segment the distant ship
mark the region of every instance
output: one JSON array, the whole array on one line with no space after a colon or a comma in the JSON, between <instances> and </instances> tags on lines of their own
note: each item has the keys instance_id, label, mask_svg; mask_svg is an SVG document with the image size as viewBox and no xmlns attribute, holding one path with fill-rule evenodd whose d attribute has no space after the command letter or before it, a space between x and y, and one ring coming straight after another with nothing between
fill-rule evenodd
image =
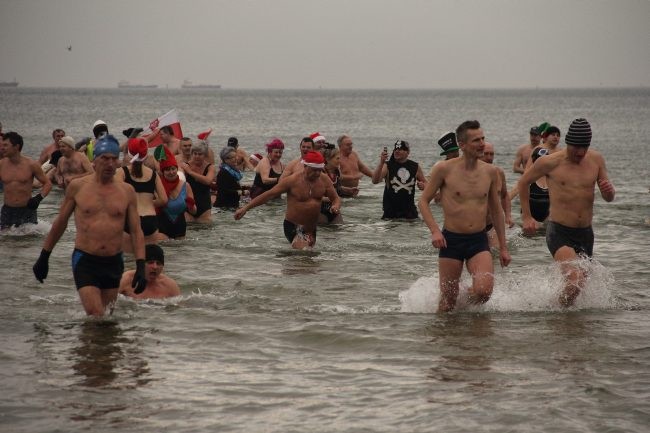
<instances>
[{"instance_id":1,"label":"distant ship","mask_svg":"<svg viewBox=\"0 0 650 433\"><path fill-rule=\"evenodd\" d=\"M16 87L20 84L14 79L14 81L10 82L0 81L0 87Z\"/></svg>"},{"instance_id":2,"label":"distant ship","mask_svg":"<svg viewBox=\"0 0 650 433\"><path fill-rule=\"evenodd\" d=\"M155 84L149 84L145 85L141 84L130 84L128 81L122 80L118 82L118 88L150 88L154 89L159 87Z\"/></svg>"},{"instance_id":3,"label":"distant ship","mask_svg":"<svg viewBox=\"0 0 650 433\"><path fill-rule=\"evenodd\" d=\"M184 80L182 85L181 86L182 89L220 89L222 85L214 84L198 84L196 85L192 84L192 82L188 80Z\"/></svg>"}]
</instances>

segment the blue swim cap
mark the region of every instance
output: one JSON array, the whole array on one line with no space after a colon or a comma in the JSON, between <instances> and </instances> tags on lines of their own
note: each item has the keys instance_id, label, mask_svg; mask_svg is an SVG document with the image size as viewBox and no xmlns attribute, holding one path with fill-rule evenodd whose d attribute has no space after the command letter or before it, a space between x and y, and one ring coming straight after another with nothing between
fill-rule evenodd
<instances>
[{"instance_id":1,"label":"blue swim cap","mask_svg":"<svg viewBox=\"0 0 650 433\"><path fill-rule=\"evenodd\" d=\"M120 152L119 148L119 144L116 138L113 135L107 134L102 136L95 142L93 154L94 158L96 158L105 153L109 153L118 156Z\"/></svg>"}]
</instances>

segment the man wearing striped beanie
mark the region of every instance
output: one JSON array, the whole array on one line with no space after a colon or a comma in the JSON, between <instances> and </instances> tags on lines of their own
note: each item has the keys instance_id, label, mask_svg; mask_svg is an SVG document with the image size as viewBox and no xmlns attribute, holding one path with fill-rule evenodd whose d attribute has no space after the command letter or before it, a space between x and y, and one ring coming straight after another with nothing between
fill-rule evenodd
<instances>
[{"instance_id":1,"label":"man wearing striped beanie","mask_svg":"<svg viewBox=\"0 0 650 433\"><path fill-rule=\"evenodd\" d=\"M610 202L614 200L615 190L609 179L603 156L598 152L589 148L591 143L592 131L589 122L583 118L572 120L565 138L566 148L538 159L530 170L526 171L519 181L519 190L523 220L523 229L526 234L535 234L535 221L531 215L529 204L529 186L542 176L546 176L550 195L550 213L546 231L546 242L554 260L560 264L566 280L559 299L561 305L567 307L572 306L585 284L586 274L576 263L578 257L591 257L593 253L594 234L592 229L593 207L596 183L604 200Z\"/></svg>"}]
</instances>

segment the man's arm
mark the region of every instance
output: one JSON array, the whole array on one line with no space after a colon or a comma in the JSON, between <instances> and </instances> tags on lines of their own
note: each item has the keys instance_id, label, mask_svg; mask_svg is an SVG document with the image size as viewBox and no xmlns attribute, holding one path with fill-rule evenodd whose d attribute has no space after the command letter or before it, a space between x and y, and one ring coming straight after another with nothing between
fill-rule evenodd
<instances>
[{"instance_id":1,"label":"man's arm","mask_svg":"<svg viewBox=\"0 0 650 433\"><path fill-rule=\"evenodd\" d=\"M75 195L79 192L80 184L75 182L69 186L65 193L65 195L58 214L54 221L50 230L44 242L43 247L44 250L51 252L58 241L66 230L69 218L72 214L76 206Z\"/></svg>"},{"instance_id":2,"label":"man's arm","mask_svg":"<svg viewBox=\"0 0 650 433\"><path fill-rule=\"evenodd\" d=\"M416 177L417 185L418 189L423 190L425 187L427 181L425 176L424 175L420 165L418 163L418 168L416 173Z\"/></svg>"},{"instance_id":3,"label":"man's arm","mask_svg":"<svg viewBox=\"0 0 650 433\"><path fill-rule=\"evenodd\" d=\"M36 162L32 160L32 169L34 177L42 184L40 193L42 197L46 197L51 190L52 186L50 179L45 175L40 165Z\"/></svg>"},{"instance_id":4,"label":"man's arm","mask_svg":"<svg viewBox=\"0 0 650 433\"><path fill-rule=\"evenodd\" d=\"M145 259L144 235L140 223L140 218L137 211L137 197L135 191L131 185L124 183L120 185L124 188L128 198L128 202L126 219L128 223L133 250L136 260Z\"/></svg>"},{"instance_id":5,"label":"man's arm","mask_svg":"<svg viewBox=\"0 0 650 433\"><path fill-rule=\"evenodd\" d=\"M377 165L374 171L371 176L373 185L378 183L386 178L388 171L386 161L388 156L387 152L382 151Z\"/></svg>"},{"instance_id":6,"label":"man's arm","mask_svg":"<svg viewBox=\"0 0 650 433\"><path fill-rule=\"evenodd\" d=\"M280 179L278 184L269 190L252 199L249 203L237 210L234 215L235 220L241 219L246 213L249 210L265 203L269 200L280 196L284 193L288 192L295 178L291 176L290 178Z\"/></svg>"},{"instance_id":7,"label":"man's arm","mask_svg":"<svg viewBox=\"0 0 650 433\"><path fill-rule=\"evenodd\" d=\"M600 190L601 195L605 201L610 202L614 200L615 196L615 190L613 184L609 181L608 174L605 163L604 159L601 154L597 154L598 160L599 172L598 170L597 184Z\"/></svg>"},{"instance_id":8,"label":"man's arm","mask_svg":"<svg viewBox=\"0 0 650 433\"><path fill-rule=\"evenodd\" d=\"M500 254L500 263L502 267L508 266L511 260L506 241L505 234L504 218L500 217L503 215L503 210L500 203L498 188L500 180L498 171L495 166L491 172L491 181L488 199L488 205L490 214L494 217L492 219L498 239Z\"/></svg>"},{"instance_id":9,"label":"man's arm","mask_svg":"<svg viewBox=\"0 0 650 433\"><path fill-rule=\"evenodd\" d=\"M369 177L372 177L373 175L373 171L368 168L359 158L357 154L358 168L358 170L365 175Z\"/></svg>"},{"instance_id":10,"label":"man's arm","mask_svg":"<svg viewBox=\"0 0 650 433\"><path fill-rule=\"evenodd\" d=\"M507 227L511 227L515 224L512 222L511 209L511 203L507 189L506 179L504 170L498 167L498 172L500 179L500 198L501 206L503 210L505 218L505 222Z\"/></svg>"},{"instance_id":11,"label":"man's arm","mask_svg":"<svg viewBox=\"0 0 650 433\"><path fill-rule=\"evenodd\" d=\"M513 172L523 174L524 170L523 163L523 150L520 146L517 150L515 158L513 165Z\"/></svg>"},{"instance_id":12,"label":"man's arm","mask_svg":"<svg viewBox=\"0 0 650 433\"><path fill-rule=\"evenodd\" d=\"M446 164L440 163L435 165L432 169L430 178L423 191L418 202L418 207L422 216L423 220L431 232L431 237L432 243L435 248L442 248L446 247L446 241L440 230L438 225L434 218L429 206L429 204L439 190L443 183Z\"/></svg>"}]
</instances>

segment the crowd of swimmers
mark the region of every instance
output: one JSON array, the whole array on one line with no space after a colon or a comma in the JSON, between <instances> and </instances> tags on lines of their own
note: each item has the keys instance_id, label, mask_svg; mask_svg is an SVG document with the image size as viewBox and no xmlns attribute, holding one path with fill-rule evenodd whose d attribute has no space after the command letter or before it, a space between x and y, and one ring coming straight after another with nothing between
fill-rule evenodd
<instances>
[{"instance_id":1,"label":"crowd of swimmers","mask_svg":"<svg viewBox=\"0 0 650 433\"><path fill-rule=\"evenodd\" d=\"M313 248L318 225L342 223L342 197L350 207L359 192L359 181L366 175L374 184L383 183L382 218L412 221L421 217L431 233L431 243L439 252L438 267L441 293L439 311L454 310L459 291L459 281L464 265L473 278L468 292L470 302L480 304L490 299L494 285L493 250L504 267L511 262L504 229L514 225L510 204L513 197L520 196L523 233L531 235L544 226L549 251L562 268L566 280L558 301L563 306L572 306L587 278L575 261L579 256L592 257L594 237L591 227L596 185L605 201L613 201L615 193L601 154L590 148L592 134L590 122L582 118L571 121L565 137L565 147L560 146L560 129L545 122L530 129L530 141L518 148L512 170L521 175L516 187L508 192L504 170L494 165L494 146L486 141L480 122L470 119L438 139L442 159L433 165L427 177L419 164L410 159L410 143L401 139L379 152L374 170L365 165L354 150L351 136L343 134L332 145L318 132L305 137L298 143L300 156L286 164L281 161L285 145L278 137L265 144L266 155L246 153L235 136L216 155L209 145L210 129L195 137L175 137L173 128L167 125L144 135L141 128L125 129L121 142L109 132L107 123L99 120L92 127L93 136L76 141L59 128L52 131L53 142L45 147L36 161L22 155L23 139L17 132L0 132L0 179L5 189L0 221L0 229L37 222L37 208L54 186L66 191L59 211L32 271L41 283L48 276L49 256L74 213L77 230L73 255L73 275L83 307L88 315L100 316L111 310L119 293L139 298L176 296L181 293L177 284L163 273L164 253L157 242L167 239L184 239L188 223L211 223L213 207L233 210L237 221L251 209L286 193L284 235L294 249ZM123 253L134 254L136 269L124 272ZM444 223L438 224L429 205L433 201L441 206ZM256 172L251 186L241 183L246 169ZM416 205L415 189L422 191Z\"/></svg>"}]
</instances>

